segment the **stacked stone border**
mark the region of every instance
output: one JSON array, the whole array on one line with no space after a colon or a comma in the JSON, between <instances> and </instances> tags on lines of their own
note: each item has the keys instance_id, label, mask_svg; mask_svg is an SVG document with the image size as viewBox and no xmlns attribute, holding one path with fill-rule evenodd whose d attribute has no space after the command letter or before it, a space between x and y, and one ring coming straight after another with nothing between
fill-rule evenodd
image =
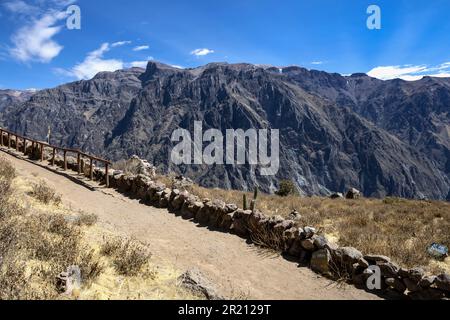
<instances>
[{"instance_id":1,"label":"stacked stone border","mask_svg":"<svg viewBox=\"0 0 450 320\"><path fill-rule=\"evenodd\" d=\"M287 257L309 267L317 273L334 280L347 282L360 289L384 296L403 298L418 300L448 300L450 296L450 275L427 276L422 268L405 269L395 264L389 257L371 254L364 254L352 247L340 247L330 242L324 237L316 234L316 229L312 227L299 227L295 221L278 216L268 217L258 210L253 211L240 209L236 204L227 204L221 200L201 199L197 196L185 191L156 182L146 175L137 175L125 174L120 171L109 170L107 179L104 168L93 167L93 179L104 185L109 180L109 186L128 196L138 199L143 203L154 207L167 209L178 216L214 230L231 233L265 248L277 250ZM49 161L50 165L54 165L78 172L90 173L90 167L81 162L80 169L77 160L69 157L66 161L58 157ZM367 290L367 280L374 275L375 265L381 273L381 289L375 290ZM31 148L26 153L33 159L39 151ZM38 158L47 158L43 161L48 161L47 156Z\"/></svg>"}]
</instances>

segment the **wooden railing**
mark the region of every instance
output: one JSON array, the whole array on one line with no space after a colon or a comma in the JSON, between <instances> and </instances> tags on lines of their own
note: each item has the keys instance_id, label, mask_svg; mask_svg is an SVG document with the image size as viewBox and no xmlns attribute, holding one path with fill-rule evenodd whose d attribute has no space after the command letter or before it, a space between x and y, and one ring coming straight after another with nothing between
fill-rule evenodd
<instances>
[{"instance_id":1,"label":"wooden railing","mask_svg":"<svg viewBox=\"0 0 450 320\"><path fill-rule=\"evenodd\" d=\"M89 159L89 178L93 180L93 176L94 162L99 162L105 165L105 173L106 187L109 188L109 169L112 163L109 161L83 152L79 150L60 147L51 145L47 143L19 135L6 129L0 128L0 146L12 148L12 141L15 141L15 148L18 152L22 151L25 155L27 151L27 143L31 143L32 149L38 148L40 155L40 161L44 162L44 152L46 148L52 150L51 166L55 166L55 162L58 152L62 152L64 161L63 168L66 172L68 169L68 163L67 158L68 154L75 154L77 159L78 174L81 175L82 168L81 163L82 159L85 158ZM22 150L19 150L19 142L22 141L23 145Z\"/></svg>"}]
</instances>

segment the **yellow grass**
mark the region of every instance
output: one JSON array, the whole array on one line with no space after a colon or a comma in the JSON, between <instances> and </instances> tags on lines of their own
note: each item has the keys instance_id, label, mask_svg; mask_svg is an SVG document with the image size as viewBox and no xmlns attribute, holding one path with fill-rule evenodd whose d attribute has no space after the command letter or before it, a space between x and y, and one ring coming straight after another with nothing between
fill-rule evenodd
<instances>
[{"instance_id":1,"label":"yellow grass","mask_svg":"<svg viewBox=\"0 0 450 320\"><path fill-rule=\"evenodd\" d=\"M426 251L428 246L435 242L450 246L450 203L437 201L419 201L391 198L384 199L336 200L318 197L305 197L295 196L283 197L261 194L257 201L257 208L268 216L277 215L288 217L293 210L297 210L303 217L297 222L301 226L313 226L319 229L320 233L325 235L332 241L342 246L353 246L365 253L386 255L405 267L421 266L431 272L450 271L450 258L443 261L436 261L430 258ZM188 190L201 198L220 199L228 203L234 203L243 208L243 192L204 188L194 185ZM252 193L247 193L247 198L252 199Z\"/></svg>"},{"instance_id":2,"label":"yellow grass","mask_svg":"<svg viewBox=\"0 0 450 320\"><path fill-rule=\"evenodd\" d=\"M13 240L10 246L8 241L0 243L0 253L4 258L0 266L0 299L52 299L113 300L134 299L162 300L181 299L200 299L178 285L177 278L182 274L176 268L151 258L132 276L122 275L118 272L113 258L101 254L101 248L105 236L111 237L116 235L101 228L91 214L82 212L75 212L59 203L43 201L33 197L33 183L40 181L36 174L29 178L17 177L12 181L11 194L6 197L0 197L0 239ZM83 275L82 287L73 291L72 296L66 296L59 291L56 285L56 277L73 265L80 265ZM146 247L151 251L151 244L142 244ZM0 159L1 165L4 165L4 159ZM86 277L89 271L94 272Z\"/></svg>"}]
</instances>

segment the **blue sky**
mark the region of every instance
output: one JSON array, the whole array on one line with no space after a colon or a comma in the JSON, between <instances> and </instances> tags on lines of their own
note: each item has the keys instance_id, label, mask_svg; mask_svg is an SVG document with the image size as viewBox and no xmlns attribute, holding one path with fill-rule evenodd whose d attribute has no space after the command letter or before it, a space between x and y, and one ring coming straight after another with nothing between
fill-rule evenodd
<instances>
[{"instance_id":1,"label":"blue sky","mask_svg":"<svg viewBox=\"0 0 450 320\"><path fill-rule=\"evenodd\" d=\"M62 83L90 77L98 71L145 65L145 61L152 59L181 67L193 67L212 62L245 62L281 66L294 65L344 74L363 72L384 79L399 77L413 81L424 75L450 76L450 0L421 1L417 0L351 0L341 1L325 0L303 1L230 0L224 1L182 0L0 0L0 88L27 89L52 87ZM81 30L67 30L65 9L72 4L81 8ZM366 25L368 7L373 4L381 8L381 30L369 30Z\"/></svg>"}]
</instances>

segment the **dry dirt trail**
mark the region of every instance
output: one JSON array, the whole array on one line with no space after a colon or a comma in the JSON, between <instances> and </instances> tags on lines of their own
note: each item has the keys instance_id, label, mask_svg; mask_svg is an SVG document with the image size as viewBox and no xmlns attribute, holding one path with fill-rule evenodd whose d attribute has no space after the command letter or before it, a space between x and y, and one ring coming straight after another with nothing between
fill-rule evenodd
<instances>
[{"instance_id":1,"label":"dry dirt trail","mask_svg":"<svg viewBox=\"0 0 450 320\"><path fill-rule=\"evenodd\" d=\"M19 175L30 178L37 176L43 178L61 194L65 205L74 209L97 214L100 226L119 234L133 237L150 244L154 259L172 264L181 270L197 267L211 280L216 284L223 295L231 297L238 292L248 294L248 299L293 299L297 300L320 299L380 299L376 296L349 286L339 287L328 280L318 276L307 268L301 267L280 257L265 257L252 246L248 245L244 240L234 235L211 231L174 215L163 209L158 209L141 204L113 190L100 187L94 183L88 182L94 189L75 183L66 177L37 165L1 152L7 158L14 164Z\"/></svg>"}]
</instances>

